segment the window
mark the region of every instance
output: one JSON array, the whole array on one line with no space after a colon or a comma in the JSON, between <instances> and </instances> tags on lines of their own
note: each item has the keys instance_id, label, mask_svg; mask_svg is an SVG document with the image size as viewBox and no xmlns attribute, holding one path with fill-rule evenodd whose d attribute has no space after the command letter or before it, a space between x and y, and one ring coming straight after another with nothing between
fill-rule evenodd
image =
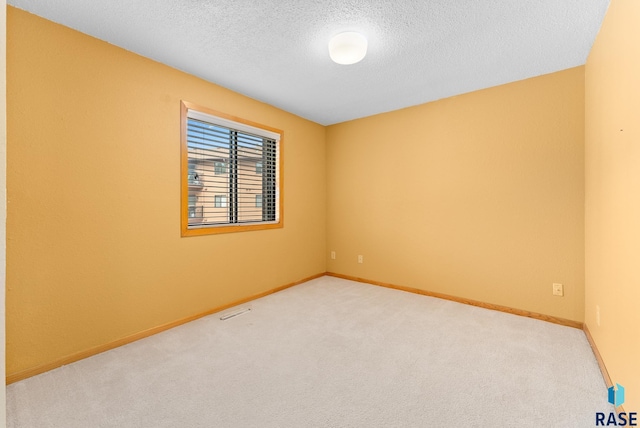
<instances>
[{"instance_id":1,"label":"window","mask_svg":"<svg viewBox=\"0 0 640 428\"><path fill-rule=\"evenodd\" d=\"M282 148L283 132L269 127L257 124L183 102L181 111L182 167L181 179L182 197L182 236L188 236L239 231L278 228L283 226L282 205Z\"/></svg>"},{"instance_id":2,"label":"window","mask_svg":"<svg viewBox=\"0 0 640 428\"><path fill-rule=\"evenodd\" d=\"M188 213L189 219L201 218L202 216L202 207L197 206L197 196L195 195L189 195L188 200Z\"/></svg>"},{"instance_id":3,"label":"window","mask_svg":"<svg viewBox=\"0 0 640 428\"><path fill-rule=\"evenodd\" d=\"M199 185L199 178L197 172L195 168L195 164L191 163L189 164L188 173L188 181L189 185ZM191 196L194 196L193 199L195 199L195 194ZM190 202L192 198L190 197Z\"/></svg>"},{"instance_id":4,"label":"window","mask_svg":"<svg viewBox=\"0 0 640 428\"><path fill-rule=\"evenodd\" d=\"M214 198L214 207L217 208L226 208L227 206L227 197L223 195L215 195Z\"/></svg>"},{"instance_id":5,"label":"window","mask_svg":"<svg viewBox=\"0 0 640 428\"><path fill-rule=\"evenodd\" d=\"M227 172L226 168L226 164L225 162L217 161L215 162L214 163L214 173L217 175L226 174Z\"/></svg>"}]
</instances>

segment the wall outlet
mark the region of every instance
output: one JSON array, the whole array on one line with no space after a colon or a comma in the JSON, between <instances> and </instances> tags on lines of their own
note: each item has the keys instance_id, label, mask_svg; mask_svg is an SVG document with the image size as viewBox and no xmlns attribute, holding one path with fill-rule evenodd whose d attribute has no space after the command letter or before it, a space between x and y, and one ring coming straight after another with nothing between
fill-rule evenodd
<instances>
[{"instance_id":1,"label":"wall outlet","mask_svg":"<svg viewBox=\"0 0 640 428\"><path fill-rule=\"evenodd\" d=\"M336 253L335 251L331 251L330 255L331 259L335 260L336 258Z\"/></svg>"},{"instance_id":2,"label":"wall outlet","mask_svg":"<svg viewBox=\"0 0 640 428\"><path fill-rule=\"evenodd\" d=\"M563 289L563 285L559 283L553 283L552 289L553 291L553 295L559 296L563 296L564 294Z\"/></svg>"},{"instance_id":3,"label":"wall outlet","mask_svg":"<svg viewBox=\"0 0 640 428\"><path fill-rule=\"evenodd\" d=\"M363 262L363 255L358 255L358 263L362 264Z\"/></svg>"},{"instance_id":4,"label":"wall outlet","mask_svg":"<svg viewBox=\"0 0 640 428\"><path fill-rule=\"evenodd\" d=\"M597 326L600 326L601 324L600 309L599 305L596 305L596 322Z\"/></svg>"}]
</instances>

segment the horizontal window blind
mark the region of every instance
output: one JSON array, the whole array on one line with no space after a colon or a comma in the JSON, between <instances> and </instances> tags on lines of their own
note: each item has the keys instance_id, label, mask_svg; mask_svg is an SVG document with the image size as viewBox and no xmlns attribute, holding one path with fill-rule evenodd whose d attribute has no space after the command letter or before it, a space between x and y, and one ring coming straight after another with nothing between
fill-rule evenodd
<instances>
[{"instance_id":1,"label":"horizontal window blind","mask_svg":"<svg viewBox=\"0 0 640 428\"><path fill-rule=\"evenodd\" d=\"M189 229L227 225L238 225L256 223L273 223L279 221L278 168L278 147L280 135L273 132L209 115L189 109L187 116L186 137L187 145L188 223Z\"/></svg>"}]
</instances>

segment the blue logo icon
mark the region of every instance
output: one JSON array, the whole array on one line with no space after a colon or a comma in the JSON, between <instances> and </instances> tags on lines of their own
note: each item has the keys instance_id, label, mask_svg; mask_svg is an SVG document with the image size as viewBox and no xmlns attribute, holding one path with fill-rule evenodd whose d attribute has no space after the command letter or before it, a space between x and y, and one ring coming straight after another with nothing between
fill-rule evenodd
<instances>
[{"instance_id":1,"label":"blue logo icon","mask_svg":"<svg viewBox=\"0 0 640 428\"><path fill-rule=\"evenodd\" d=\"M625 399L625 388L621 385L616 383L615 390L613 385L608 390L608 402L612 404L616 407L620 406L624 403Z\"/></svg>"}]
</instances>

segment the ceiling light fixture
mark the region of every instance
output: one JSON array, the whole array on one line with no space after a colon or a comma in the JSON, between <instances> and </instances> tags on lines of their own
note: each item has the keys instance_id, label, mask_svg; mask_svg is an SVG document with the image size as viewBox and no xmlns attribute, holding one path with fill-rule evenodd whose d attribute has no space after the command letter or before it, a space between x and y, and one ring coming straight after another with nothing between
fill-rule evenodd
<instances>
[{"instance_id":1,"label":"ceiling light fixture","mask_svg":"<svg viewBox=\"0 0 640 428\"><path fill-rule=\"evenodd\" d=\"M338 64L347 65L354 64L360 61L365 57L367 50L367 40L364 35L356 32L344 32L336 35L329 41L329 53L332 60Z\"/></svg>"}]
</instances>

